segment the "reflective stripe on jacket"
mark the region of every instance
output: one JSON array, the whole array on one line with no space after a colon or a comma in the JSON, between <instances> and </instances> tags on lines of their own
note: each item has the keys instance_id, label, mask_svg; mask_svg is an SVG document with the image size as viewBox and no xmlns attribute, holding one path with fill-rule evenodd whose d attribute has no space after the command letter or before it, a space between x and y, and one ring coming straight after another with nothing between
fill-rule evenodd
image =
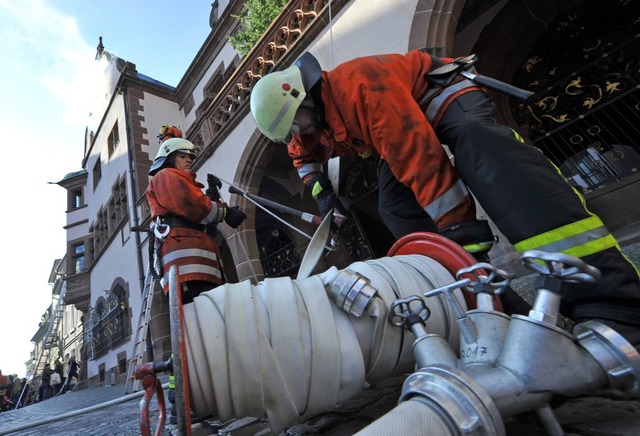
<instances>
[{"instance_id":1,"label":"reflective stripe on jacket","mask_svg":"<svg viewBox=\"0 0 640 436\"><path fill-rule=\"evenodd\" d=\"M158 216L177 216L189 222L196 224L207 224L221 221L223 209L209 199L202 191L203 185L196 181L194 173L170 168L163 168L151 180L146 193L151 210L151 218L154 219ZM216 285L223 283L220 251L214 239L203 231L193 228L174 226L163 240L160 252L165 277L172 265L178 266L178 278L180 283L193 280L202 280L211 282ZM168 285L165 280L164 292L168 292Z\"/></svg>"},{"instance_id":2,"label":"reflective stripe on jacket","mask_svg":"<svg viewBox=\"0 0 640 436\"><path fill-rule=\"evenodd\" d=\"M329 128L318 135L306 135L294 138L289 145L289 152L298 171L313 163L324 163L332 156L354 156L374 149L388 164L395 177L402 183L412 189L420 205L428 211L436 211L437 216L433 217L438 228L475 219L475 207L471 196L459 179L457 174L418 101L422 99L429 87L424 75L432 68L431 57L424 52L413 51L403 55L391 54L359 58L346 62L329 72L322 71L322 98L325 108L325 118Z\"/></svg>"},{"instance_id":3,"label":"reflective stripe on jacket","mask_svg":"<svg viewBox=\"0 0 640 436\"><path fill-rule=\"evenodd\" d=\"M221 257L220 251L214 239L204 232L184 227L174 227L170 231L168 236L164 238L161 250L161 254L164 276L164 291L168 293L168 274L170 267L176 264L179 283L195 280L204 280L216 285L224 283L220 261Z\"/></svg>"}]
</instances>

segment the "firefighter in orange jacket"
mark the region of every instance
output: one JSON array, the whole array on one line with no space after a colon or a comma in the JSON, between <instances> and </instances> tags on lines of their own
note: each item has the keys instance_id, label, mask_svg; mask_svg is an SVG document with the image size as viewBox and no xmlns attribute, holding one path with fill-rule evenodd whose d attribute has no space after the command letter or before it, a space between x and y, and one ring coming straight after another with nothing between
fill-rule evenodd
<instances>
[{"instance_id":1,"label":"firefighter in orange jacket","mask_svg":"<svg viewBox=\"0 0 640 436\"><path fill-rule=\"evenodd\" d=\"M205 186L196 181L196 175L190 171L191 161L196 157L194 144L177 136L163 142L152 166L149 172L153 177L146 192L151 211L151 217L157 230L161 235L168 228L168 234L164 235L160 251L163 274L164 293L168 292L167 275L170 267L174 265L178 266L178 279L182 292L182 300L184 304L191 302L195 296L224 282L220 250L214 239L207 231L207 227L224 221L233 228L237 228L246 218L246 214L237 207L230 207L225 203L211 200L202 190Z\"/></svg>"},{"instance_id":2,"label":"firefighter in orange jacket","mask_svg":"<svg viewBox=\"0 0 640 436\"><path fill-rule=\"evenodd\" d=\"M439 232L464 245L467 235L457 235L458 229L469 229L479 245L484 245L482 225L478 222L470 189L493 221L518 251L537 250L565 253L579 258L601 270L603 278L593 284L572 284L570 292L563 298L562 313L575 320L597 319L616 329L634 344L640 344L640 287L638 270L621 254L618 244L599 218L586 210L582 199L566 182L539 150L527 144L507 126L495 123L493 103L479 87L461 76L443 86L430 79L431 70L447 62L419 51L412 51L405 55L395 54L362 57L343 63L330 72L322 71L317 60L307 52L289 69L268 74L257 82L251 92L251 110L260 131L271 140L286 142L300 177L309 185L322 213L334 208L345 211L320 167L332 156L377 154L383 159L379 195L388 194L378 202L386 222L395 220L396 237L408 220L419 228L417 208L422 217L422 230ZM441 144L447 144L455 159L455 169Z\"/></svg>"}]
</instances>

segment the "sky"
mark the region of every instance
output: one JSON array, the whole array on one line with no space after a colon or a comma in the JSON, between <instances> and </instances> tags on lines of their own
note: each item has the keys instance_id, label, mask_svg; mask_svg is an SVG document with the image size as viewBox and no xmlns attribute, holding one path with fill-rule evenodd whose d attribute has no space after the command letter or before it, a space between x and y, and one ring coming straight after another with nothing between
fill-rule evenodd
<instances>
[{"instance_id":1,"label":"sky","mask_svg":"<svg viewBox=\"0 0 640 436\"><path fill-rule=\"evenodd\" d=\"M67 174L82 169L85 129L90 111L91 85L99 72L95 58L99 37L102 36L105 50L136 65L138 72L172 86L177 85L210 32L209 15L212 0L0 0L0 129L10 140L0 147L4 152L3 168L0 172L0 228L2 232L0 248L0 369L4 375L12 374L25 375L25 363L34 347L31 339L37 331L41 317L51 303L52 287L47 283L55 260L63 258L66 248L66 191L56 183ZM25 159L17 163L15 158L21 152Z\"/></svg>"}]
</instances>

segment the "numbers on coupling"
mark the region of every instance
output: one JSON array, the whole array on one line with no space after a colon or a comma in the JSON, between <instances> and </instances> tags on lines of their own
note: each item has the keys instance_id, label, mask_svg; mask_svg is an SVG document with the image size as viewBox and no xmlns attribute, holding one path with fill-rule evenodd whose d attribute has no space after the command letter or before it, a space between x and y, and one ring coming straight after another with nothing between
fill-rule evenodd
<instances>
[{"instance_id":1,"label":"numbers on coupling","mask_svg":"<svg viewBox=\"0 0 640 436\"><path fill-rule=\"evenodd\" d=\"M489 351L487 347L475 344L460 350L460 359L468 359L473 358L484 357Z\"/></svg>"},{"instance_id":2,"label":"numbers on coupling","mask_svg":"<svg viewBox=\"0 0 640 436\"><path fill-rule=\"evenodd\" d=\"M423 299L419 296L415 295L395 300L390 306L389 321L395 326L411 330L411 326L417 323L424 325L426 321L430 316L430 311Z\"/></svg>"},{"instance_id":3,"label":"numbers on coupling","mask_svg":"<svg viewBox=\"0 0 640 436\"><path fill-rule=\"evenodd\" d=\"M585 282L593 283L601 277L601 272L596 268L575 257L561 253L550 253L538 250L529 250L522 253L521 258L526 267L544 276L553 276L570 283Z\"/></svg>"},{"instance_id":4,"label":"numbers on coupling","mask_svg":"<svg viewBox=\"0 0 640 436\"><path fill-rule=\"evenodd\" d=\"M467 292L477 294L482 292L494 295L498 295L502 293L505 287L509 285L515 274L513 274L497 268L488 263L481 262L459 270L456 275L456 280L462 280L467 279L469 283L461 288Z\"/></svg>"}]
</instances>

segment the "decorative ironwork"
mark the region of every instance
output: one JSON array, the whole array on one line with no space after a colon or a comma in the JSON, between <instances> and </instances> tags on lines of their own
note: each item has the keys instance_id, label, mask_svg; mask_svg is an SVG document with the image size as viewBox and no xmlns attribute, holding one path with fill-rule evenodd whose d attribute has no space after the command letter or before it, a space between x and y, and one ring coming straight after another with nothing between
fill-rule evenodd
<instances>
[{"instance_id":1,"label":"decorative ironwork","mask_svg":"<svg viewBox=\"0 0 640 436\"><path fill-rule=\"evenodd\" d=\"M513 81L514 85L537 92L530 104L514 103L512 113L517 123L527 128L530 140L546 154L554 163L562 168L565 176L586 192L630 174L636 158L640 158L639 102L640 92L640 4L636 2L592 2L590 6L561 19L535 47L526 58ZM618 153L623 148L626 156L624 162L608 158L607 153Z\"/></svg>"},{"instance_id":2,"label":"decorative ironwork","mask_svg":"<svg viewBox=\"0 0 640 436\"><path fill-rule=\"evenodd\" d=\"M266 277L290 277L295 278L298 272L301 261L295 252L295 244L285 231L281 228L275 225L258 229L257 234L258 248L259 246L262 267Z\"/></svg>"},{"instance_id":3,"label":"decorative ironwork","mask_svg":"<svg viewBox=\"0 0 640 436\"><path fill-rule=\"evenodd\" d=\"M367 239L364 231L360 225L355 215L352 215L349 219L345 221L340 230L340 243L344 244L344 246L352 261L362 261L374 258L373 251Z\"/></svg>"},{"instance_id":4,"label":"decorative ironwork","mask_svg":"<svg viewBox=\"0 0 640 436\"><path fill-rule=\"evenodd\" d=\"M229 79L212 100L208 107L203 107L203 117L196 124L207 123L210 127L212 137L223 128L236 112L246 104L252 87L261 77L271 71L280 60L303 35L317 22L317 18L328 13L328 0L302 0L290 3L274 21L259 42L244 58L236 70L231 72ZM332 0L332 9L334 14L338 13L348 0ZM201 132L200 126L192 131ZM189 138L193 143L194 138Z\"/></svg>"},{"instance_id":5,"label":"decorative ironwork","mask_svg":"<svg viewBox=\"0 0 640 436\"><path fill-rule=\"evenodd\" d=\"M90 347L90 358L94 359L103 356L113 349L125 342L129 336L130 324L130 320L126 297L126 290L120 285L116 285L113 291L106 291L107 295L107 299L101 299L97 304L95 309L91 309L91 321L92 327L87 330L86 340Z\"/></svg>"},{"instance_id":6,"label":"decorative ironwork","mask_svg":"<svg viewBox=\"0 0 640 436\"><path fill-rule=\"evenodd\" d=\"M377 190L378 186L378 169L380 158L375 155L365 159L356 159L350 168L347 180L345 186L345 194L354 204L363 198Z\"/></svg>"}]
</instances>

